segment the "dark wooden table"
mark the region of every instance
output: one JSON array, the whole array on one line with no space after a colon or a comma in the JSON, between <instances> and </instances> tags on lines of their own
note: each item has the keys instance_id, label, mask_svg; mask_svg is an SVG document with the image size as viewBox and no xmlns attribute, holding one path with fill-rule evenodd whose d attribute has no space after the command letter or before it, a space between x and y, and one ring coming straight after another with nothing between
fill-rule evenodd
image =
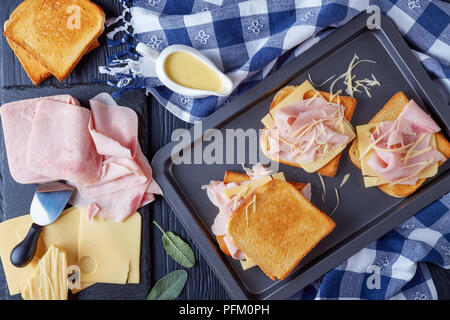
<instances>
[{"instance_id":1,"label":"dark wooden table","mask_svg":"<svg viewBox=\"0 0 450 320\"><path fill-rule=\"evenodd\" d=\"M189 278L186 286L180 297L182 299L229 299L229 296L188 235L164 199L159 196L156 201L150 205L151 219L156 221L166 229L176 233L189 242L193 249L197 260L196 266L188 270ZM151 128L151 144L153 154L171 140L171 134L174 129L181 128L190 128L191 125L178 119L160 105L156 100L150 96L147 98L149 111ZM100 78L97 71L99 65L105 65L105 58L121 48L107 48L104 37L101 40L102 46L86 56L64 83L69 84L91 83L94 78ZM152 275L142 275L150 278L152 284L169 272L180 268L171 258L166 255L161 240L161 234L158 228L151 226L150 246ZM1 87L18 86L32 86L31 82L8 46L2 45L0 55L0 83ZM429 266L440 299L450 299L450 270L445 270L430 264ZM108 17L117 16L121 10L117 0L97 0L96 3L100 4ZM3 0L0 6L0 25L7 19L20 0ZM59 85L58 81L54 79L49 79L41 85ZM3 36L1 41L5 42Z\"/></svg>"}]
</instances>

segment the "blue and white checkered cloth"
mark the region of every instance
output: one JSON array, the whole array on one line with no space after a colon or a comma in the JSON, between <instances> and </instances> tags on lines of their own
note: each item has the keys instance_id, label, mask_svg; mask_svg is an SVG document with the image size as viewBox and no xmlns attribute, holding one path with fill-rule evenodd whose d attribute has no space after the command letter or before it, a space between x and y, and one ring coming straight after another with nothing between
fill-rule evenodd
<instances>
[{"instance_id":1,"label":"blue and white checkered cloth","mask_svg":"<svg viewBox=\"0 0 450 320\"><path fill-rule=\"evenodd\" d=\"M256 84L270 73L294 58L366 9L371 5L378 5L383 13L392 19L432 78L438 82L443 96L450 100L450 26L450 5L442 1L416 0L252 0L245 1L233 0L132 0L123 0L124 12L121 17L107 21L113 25L122 21L122 26L108 34L110 45L125 44L127 49L110 58L106 67L102 67L100 72L114 76L108 83L118 87L117 95L126 90L145 87L168 110L184 121L195 122L204 119L233 98ZM194 99L177 94L161 85L152 67L134 51L136 41L143 42L159 51L172 44L184 44L199 49L232 79L236 88L230 97L222 98L212 96L200 99Z\"/></svg>"},{"instance_id":2,"label":"blue and white checkered cloth","mask_svg":"<svg viewBox=\"0 0 450 320\"><path fill-rule=\"evenodd\" d=\"M277 0L251 0L247 1L225 0L134 0L131 6L129 0L122 0L124 5L123 16L107 21L111 25L121 22L120 26L108 34L110 45L126 44L126 49L110 58L106 67L102 67L100 71L114 77L107 82L120 88L116 94L132 89L145 88L164 106L182 120L190 122L200 121L222 106L230 99L250 88L271 73L297 56L363 11L370 5L378 5L383 13L392 19L409 44L413 52L434 80L445 99L450 102L450 5L441 1L415 0ZM437 293L425 262L430 262L450 269L450 193L349 259L291 298L296 299L437 299ZM136 41L143 42L159 51L172 44L184 44L196 48L212 59L234 82L236 89L229 98L208 97L201 99L193 99L175 94L160 83L151 69L141 63L143 58L134 52ZM371 282L378 271L380 283ZM375 286L372 290L368 282Z\"/></svg>"},{"instance_id":3,"label":"blue and white checkered cloth","mask_svg":"<svg viewBox=\"0 0 450 320\"><path fill-rule=\"evenodd\" d=\"M293 296L292 299L390 299L427 300L438 299L436 289L425 262L433 263L446 269L450 269L450 193L433 203L408 220L365 248L360 251L318 280ZM377 276L374 270L378 270L379 278L379 285L373 278Z\"/></svg>"}]
</instances>

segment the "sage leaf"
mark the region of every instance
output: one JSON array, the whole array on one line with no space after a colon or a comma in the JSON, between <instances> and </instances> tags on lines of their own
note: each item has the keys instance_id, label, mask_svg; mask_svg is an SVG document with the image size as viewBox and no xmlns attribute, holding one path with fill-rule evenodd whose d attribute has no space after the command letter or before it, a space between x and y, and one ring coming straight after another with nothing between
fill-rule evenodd
<instances>
[{"instance_id":1,"label":"sage leaf","mask_svg":"<svg viewBox=\"0 0 450 320\"><path fill-rule=\"evenodd\" d=\"M184 270L178 270L170 273L160 279L152 289L148 295L147 300L175 300L179 296L183 289L186 283L188 277L188 273Z\"/></svg>"},{"instance_id":2,"label":"sage leaf","mask_svg":"<svg viewBox=\"0 0 450 320\"><path fill-rule=\"evenodd\" d=\"M163 234L162 239L163 244L167 254L183 267L190 268L195 265L195 257L193 252L189 245L182 239L178 236L171 232L166 232L154 221L152 222L160 229Z\"/></svg>"}]
</instances>

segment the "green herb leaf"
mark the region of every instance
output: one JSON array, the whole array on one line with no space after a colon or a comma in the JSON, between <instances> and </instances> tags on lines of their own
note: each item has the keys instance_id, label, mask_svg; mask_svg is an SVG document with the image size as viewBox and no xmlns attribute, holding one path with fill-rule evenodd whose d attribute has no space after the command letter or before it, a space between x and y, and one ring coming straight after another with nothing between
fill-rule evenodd
<instances>
[{"instance_id":1,"label":"green herb leaf","mask_svg":"<svg viewBox=\"0 0 450 320\"><path fill-rule=\"evenodd\" d=\"M188 277L188 273L184 270L178 270L170 273L160 279L152 289L148 295L147 300L175 300L179 296L183 289L186 283Z\"/></svg>"},{"instance_id":2,"label":"green herb leaf","mask_svg":"<svg viewBox=\"0 0 450 320\"><path fill-rule=\"evenodd\" d=\"M189 268L193 267L195 264L195 257L193 252L189 245L183 240L178 236L171 232L165 232L154 220L153 222L161 231L163 233L162 240L164 247L168 255L170 256L178 263L182 266Z\"/></svg>"}]
</instances>

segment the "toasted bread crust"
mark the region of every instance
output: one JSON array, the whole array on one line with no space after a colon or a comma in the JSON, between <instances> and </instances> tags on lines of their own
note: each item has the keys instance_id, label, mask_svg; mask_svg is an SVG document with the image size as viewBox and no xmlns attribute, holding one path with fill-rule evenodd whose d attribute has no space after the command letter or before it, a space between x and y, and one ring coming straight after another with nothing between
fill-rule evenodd
<instances>
[{"instance_id":1,"label":"toasted bread crust","mask_svg":"<svg viewBox=\"0 0 450 320\"><path fill-rule=\"evenodd\" d=\"M339 163L342 152L334 158L324 166L317 171L319 173L324 176L330 177L334 177L337 173ZM350 121L354 113L356 106L356 99L349 97L339 96L340 103L345 106L344 117L349 121ZM270 106L270 111L279 103L290 94L298 87L291 85L283 88L278 91L275 95ZM267 151L267 145L263 141L263 139L267 139L264 132L261 136L260 145L264 154L273 161L277 161L284 164L300 168L302 167L297 163L287 161L280 159L276 159L270 156ZM311 98L315 95L316 91L311 90L305 93L304 98L307 99ZM329 100L330 94L326 92L319 91L322 96L327 100ZM338 99L338 97L334 97L333 102L336 103Z\"/></svg>"},{"instance_id":2,"label":"toasted bread crust","mask_svg":"<svg viewBox=\"0 0 450 320\"><path fill-rule=\"evenodd\" d=\"M228 225L228 232L233 242L239 248L252 260L256 263L267 276L274 280L278 279L282 280L286 278L304 257L327 235L334 229L335 224L330 218L311 203L294 187L289 183L278 180L273 180L256 189L252 196L240 205L232 216ZM255 196L257 211L252 215L245 210Z\"/></svg>"},{"instance_id":3,"label":"toasted bread crust","mask_svg":"<svg viewBox=\"0 0 450 320\"><path fill-rule=\"evenodd\" d=\"M370 123L386 121L394 121L401 113L409 100L403 92L396 92L384 106L369 122ZM405 197L415 192L426 180L424 177L423 179L419 179L415 185L405 185L399 184L393 185L387 184L379 185L378 188L390 196L400 198ZM441 133L435 133L437 150L443 154L448 159L450 156L450 143ZM349 149L349 153L351 161L357 168L361 169L359 158L360 153L359 151L357 138L355 138ZM439 163L440 166L442 163Z\"/></svg>"},{"instance_id":4,"label":"toasted bread crust","mask_svg":"<svg viewBox=\"0 0 450 320\"><path fill-rule=\"evenodd\" d=\"M247 175L239 172L231 171L226 171L225 174L224 179L224 183L226 184L234 182L235 183L241 183L250 180L250 177ZM231 256L230 252L229 252L226 244L223 239L224 235L220 236L216 236L216 239L222 252L227 255ZM305 183L295 182L288 182L291 184L298 190L301 191L306 185Z\"/></svg>"},{"instance_id":5,"label":"toasted bread crust","mask_svg":"<svg viewBox=\"0 0 450 320\"><path fill-rule=\"evenodd\" d=\"M103 10L95 4L87 0L71 0L69 4L62 0L56 2L45 0L28 1L26 10L19 10L18 14L12 15L4 31L4 35L29 55L52 74L60 81L64 80L72 71L97 38L103 33L105 17ZM66 25L69 14L64 8L74 4L81 8L81 22L84 27L77 29L69 29ZM31 80L38 82L41 76ZM47 35L42 38L42 34Z\"/></svg>"}]
</instances>

